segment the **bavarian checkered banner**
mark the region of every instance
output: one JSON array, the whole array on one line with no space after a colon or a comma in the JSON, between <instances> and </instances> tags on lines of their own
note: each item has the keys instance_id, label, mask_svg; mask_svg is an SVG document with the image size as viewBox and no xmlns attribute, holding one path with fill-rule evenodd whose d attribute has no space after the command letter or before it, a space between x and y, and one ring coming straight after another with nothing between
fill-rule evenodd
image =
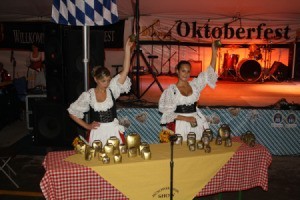
<instances>
[{"instance_id":1,"label":"bavarian checkered banner","mask_svg":"<svg viewBox=\"0 0 300 200\"><path fill-rule=\"evenodd\" d=\"M115 23L119 20L117 7L116 0L53 0L52 11L52 19L55 23L67 25L80 26L98 26L107 25Z\"/></svg>"}]
</instances>

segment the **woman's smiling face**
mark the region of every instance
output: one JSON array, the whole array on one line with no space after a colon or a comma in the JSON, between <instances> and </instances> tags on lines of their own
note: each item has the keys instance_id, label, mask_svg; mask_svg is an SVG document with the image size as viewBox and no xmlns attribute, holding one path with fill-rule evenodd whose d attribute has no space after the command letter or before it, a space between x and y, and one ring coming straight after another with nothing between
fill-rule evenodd
<instances>
[{"instance_id":1,"label":"woman's smiling face","mask_svg":"<svg viewBox=\"0 0 300 200\"><path fill-rule=\"evenodd\" d=\"M182 64L176 71L178 75L178 78L183 81L188 81L188 80L190 77L191 66L188 64Z\"/></svg>"},{"instance_id":2,"label":"woman's smiling face","mask_svg":"<svg viewBox=\"0 0 300 200\"><path fill-rule=\"evenodd\" d=\"M109 84L110 84L111 78L110 76L105 76L99 79L94 78L96 79L95 80L97 84L100 88L108 88Z\"/></svg>"}]
</instances>

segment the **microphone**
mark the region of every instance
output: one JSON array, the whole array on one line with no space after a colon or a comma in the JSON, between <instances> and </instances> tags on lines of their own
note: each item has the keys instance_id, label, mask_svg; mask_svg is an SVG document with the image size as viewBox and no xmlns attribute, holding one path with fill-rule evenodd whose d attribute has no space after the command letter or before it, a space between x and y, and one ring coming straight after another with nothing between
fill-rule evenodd
<instances>
[{"instance_id":1,"label":"microphone","mask_svg":"<svg viewBox=\"0 0 300 200\"><path fill-rule=\"evenodd\" d=\"M177 20L175 21L176 23L181 22L181 20Z\"/></svg>"},{"instance_id":2,"label":"microphone","mask_svg":"<svg viewBox=\"0 0 300 200\"><path fill-rule=\"evenodd\" d=\"M170 135L169 137L169 141L174 142L178 139L178 137L175 133L174 135Z\"/></svg>"}]
</instances>

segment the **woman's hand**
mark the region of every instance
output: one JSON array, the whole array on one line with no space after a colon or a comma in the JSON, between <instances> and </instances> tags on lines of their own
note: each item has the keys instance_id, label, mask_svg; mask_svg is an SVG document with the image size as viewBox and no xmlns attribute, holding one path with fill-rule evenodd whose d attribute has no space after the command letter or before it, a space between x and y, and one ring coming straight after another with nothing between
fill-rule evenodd
<instances>
[{"instance_id":1,"label":"woman's hand","mask_svg":"<svg viewBox=\"0 0 300 200\"><path fill-rule=\"evenodd\" d=\"M214 42L213 40L212 47L212 54L211 58L210 65L214 70L216 70L216 66L217 52L218 48L221 47L222 44L221 44L220 40L215 40Z\"/></svg>"},{"instance_id":2,"label":"woman's hand","mask_svg":"<svg viewBox=\"0 0 300 200\"><path fill-rule=\"evenodd\" d=\"M131 49L135 42L130 40L130 38L128 38L126 42L125 49L124 47L125 53L123 64L123 69L120 73L120 77L118 81L120 84L124 84L124 83L129 72L130 66L130 59Z\"/></svg>"},{"instance_id":3,"label":"woman's hand","mask_svg":"<svg viewBox=\"0 0 300 200\"><path fill-rule=\"evenodd\" d=\"M187 121L185 122L193 123L197 123L196 118L193 116L188 116L178 115L176 118L176 120Z\"/></svg>"},{"instance_id":4,"label":"woman's hand","mask_svg":"<svg viewBox=\"0 0 300 200\"><path fill-rule=\"evenodd\" d=\"M212 47L212 51L214 52L218 50L218 47L219 49L222 45L220 40L215 40L214 42L213 40Z\"/></svg>"},{"instance_id":5,"label":"woman's hand","mask_svg":"<svg viewBox=\"0 0 300 200\"><path fill-rule=\"evenodd\" d=\"M134 46L135 42L134 40L133 40L129 37L126 42L125 48L125 52L131 52L131 48Z\"/></svg>"},{"instance_id":6,"label":"woman's hand","mask_svg":"<svg viewBox=\"0 0 300 200\"><path fill-rule=\"evenodd\" d=\"M185 121L189 122L190 123L197 123L196 118L192 116L188 117L187 116Z\"/></svg>"},{"instance_id":7,"label":"woman's hand","mask_svg":"<svg viewBox=\"0 0 300 200\"><path fill-rule=\"evenodd\" d=\"M100 125L100 123L95 121L93 121L93 122L87 125L86 129L88 130L97 129Z\"/></svg>"}]
</instances>

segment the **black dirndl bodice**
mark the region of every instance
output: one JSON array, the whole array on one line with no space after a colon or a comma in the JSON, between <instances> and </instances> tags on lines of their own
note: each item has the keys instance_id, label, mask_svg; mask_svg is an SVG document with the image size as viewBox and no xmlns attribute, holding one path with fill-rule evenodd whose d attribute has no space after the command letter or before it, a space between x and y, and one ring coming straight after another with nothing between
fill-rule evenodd
<instances>
[{"instance_id":1,"label":"black dirndl bodice","mask_svg":"<svg viewBox=\"0 0 300 200\"><path fill-rule=\"evenodd\" d=\"M193 103L195 104L187 105L178 105L176 108L175 113L192 113L196 112L197 102Z\"/></svg>"},{"instance_id":2,"label":"black dirndl bodice","mask_svg":"<svg viewBox=\"0 0 300 200\"><path fill-rule=\"evenodd\" d=\"M105 123L112 122L116 117L117 119L116 105L116 101L113 95L111 90L109 90L111 94L113 102L113 107L112 107L106 111L94 111L94 110L90 105L90 123L94 121L97 121L101 123Z\"/></svg>"}]
</instances>

